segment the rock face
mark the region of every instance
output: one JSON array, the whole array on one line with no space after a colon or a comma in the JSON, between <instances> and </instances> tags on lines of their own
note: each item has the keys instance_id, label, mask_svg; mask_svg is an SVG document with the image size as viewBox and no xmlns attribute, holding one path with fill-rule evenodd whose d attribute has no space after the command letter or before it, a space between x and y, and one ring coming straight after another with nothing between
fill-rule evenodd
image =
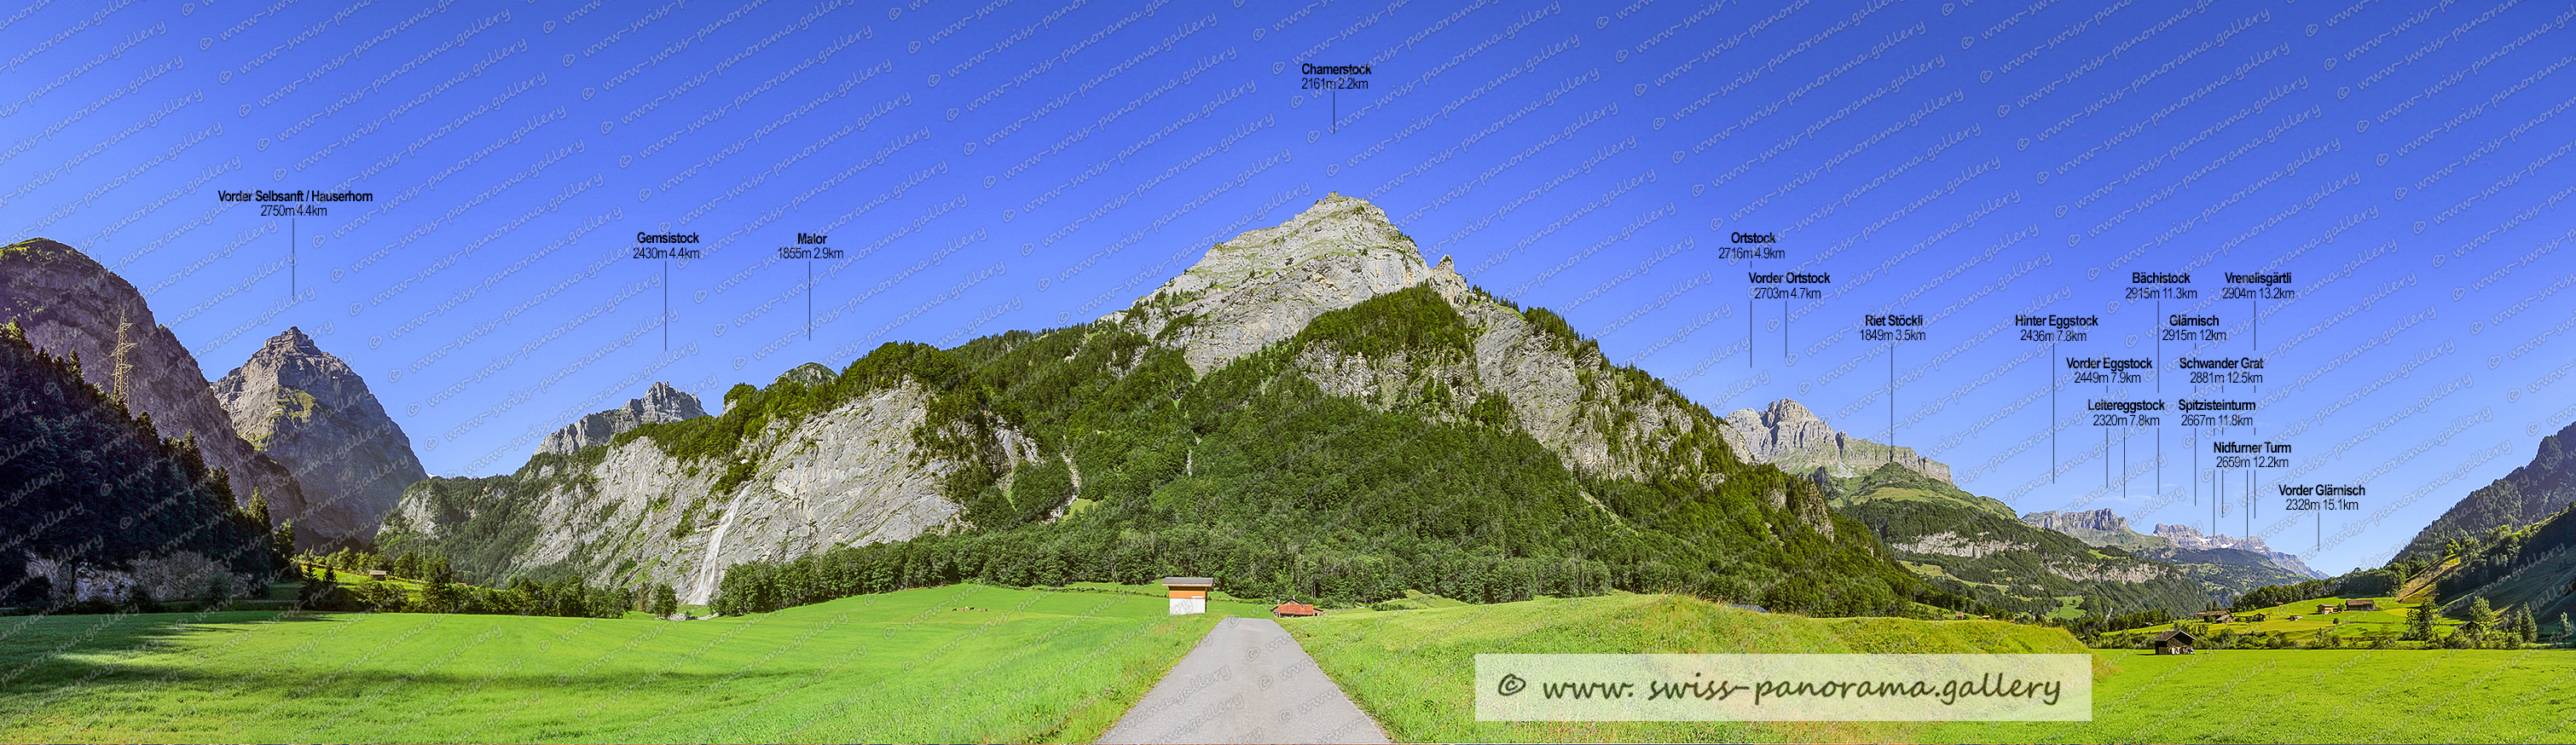
<instances>
[{"instance_id":1,"label":"rock face","mask_svg":"<svg viewBox=\"0 0 2576 745\"><path fill-rule=\"evenodd\" d=\"M1312 350L1296 362L1328 393L1366 400L1381 409L1415 408L1433 380L1446 391L1452 418L1488 393L1508 401L1516 423L1576 468L1611 476L1639 476L1648 461L1672 462L1668 447L1680 436L1714 436L1721 422L1671 389L1639 390L1635 381L1617 374L1597 347L1565 333L1545 331L1517 309L1471 288L1449 258L1427 265L1410 239L1374 204L1335 193L1277 227L1254 230L1212 247L1202 260L1126 310L1103 317L1177 349L1202 375L1264 347L1294 337L1318 316L1407 288L1423 286L1447 301L1477 333L1467 354L1419 361L1406 354L1379 360ZM1829 535L1832 520L1820 500L1801 500L1796 510ZM1687 467L1714 469L1714 464L1687 463Z\"/></svg>"},{"instance_id":2,"label":"rock face","mask_svg":"<svg viewBox=\"0 0 2576 745\"><path fill-rule=\"evenodd\" d=\"M2259 536L2240 539L2221 534L2205 536L2189 525L2158 524L2153 527L2153 535L2169 540L2178 548L2192 550L2221 549L2236 549L2264 556L2283 569L2316 578L2325 576L2301 562L2295 555L2271 550Z\"/></svg>"},{"instance_id":3,"label":"rock face","mask_svg":"<svg viewBox=\"0 0 2576 745\"><path fill-rule=\"evenodd\" d=\"M1765 410L1741 409L1726 415L1723 433L1729 445L1748 462L1768 463L1800 473L1823 469L1829 476L1850 477L1875 469L1879 464L1892 463L1945 483L1952 483L1949 466L1919 455L1913 448L1889 446L1839 432L1796 401L1784 399L1773 403Z\"/></svg>"},{"instance_id":4,"label":"rock face","mask_svg":"<svg viewBox=\"0 0 2576 745\"><path fill-rule=\"evenodd\" d=\"M2071 533L2077 530L2126 531L2130 529L2126 520L2111 509L2106 508L2088 511L2076 512L2045 511L2023 515L2021 519L2034 527Z\"/></svg>"},{"instance_id":5,"label":"rock face","mask_svg":"<svg viewBox=\"0 0 2576 745\"><path fill-rule=\"evenodd\" d=\"M35 348L58 356L78 354L85 380L108 391L122 391L130 410L149 414L161 436L175 439L194 434L208 464L226 471L236 500L246 503L255 492L268 500L272 515L306 524L311 506L291 471L240 438L226 409L218 403L197 360L168 329L159 325L146 301L130 283L72 247L39 237L0 248L0 321L16 320Z\"/></svg>"},{"instance_id":6,"label":"rock face","mask_svg":"<svg viewBox=\"0 0 2576 745\"><path fill-rule=\"evenodd\" d=\"M498 576L547 566L567 567L596 585L669 582L686 603L708 603L725 568L747 561L792 559L838 546L903 540L959 524L960 507L942 495L942 480L965 465L921 451L912 432L927 418L929 398L915 385L903 385L865 393L791 427L774 424L748 440L727 463L674 456L650 437L566 456L539 454L515 475L469 479L430 479L414 484L384 521L386 550L428 549L450 557L481 550L469 544L492 542L505 558L481 570ZM1036 456L1034 445L1014 431L999 432L1005 458L1014 461Z\"/></svg>"},{"instance_id":7,"label":"rock face","mask_svg":"<svg viewBox=\"0 0 2576 745\"><path fill-rule=\"evenodd\" d=\"M305 491L307 506L295 519L300 534L325 543L362 543L372 539L384 514L393 508L405 486L426 477L409 439L347 363L321 350L300 328L289 327L213 385L213 392L241 437L290 470Z\"/></svg>"},{"instance_id":8,"label":"rock face","mask_svg":"<svg viewBox=\"0 0 2576 745\"><path fill-rule=\"evenodd\" d=\"M606 444L614 437L644 424L675 422L707 415L696 397L676 389L663 382L654 382L643 398L633 399L621 407L591 414L548 435L535 452L542 454L568 455L589 446Z\"/></svg>"},{"instance_id":9,"label":"rock face","mask_svg":"<svg viewBox=\"0 0 2576 745\"><path fill-rule=\"evenodd\" d=\"M1147 321L1155 329L1171 327L1170 343L1182 349L1191 366L1204 374L1273 343L1293 337L1324 312L1353 306L1372 297L1428 282L1453 304L1468 287L1447 259L1436 269L1425 264L1411 238L1395 228L1381 209L1369 202L1333 193L1280 226L1250 231L1212 247L1202 260L1149 295L1129 311L1110 314Z\"/></svg>"}]
</instances>

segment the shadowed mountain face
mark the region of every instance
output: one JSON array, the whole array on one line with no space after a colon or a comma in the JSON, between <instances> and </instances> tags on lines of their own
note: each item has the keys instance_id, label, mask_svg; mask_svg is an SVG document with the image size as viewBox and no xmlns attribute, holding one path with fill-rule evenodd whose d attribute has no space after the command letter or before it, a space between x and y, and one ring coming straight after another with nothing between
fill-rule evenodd
<instances>
[{"instance_id":1,"label":"shadowed mountain face","mask_svg":"<svg viewBox=\"0 0 2576 745\"><path fill-rule=\"evenodd\" d=\"M306 492L306 508L292 515L301 535L327 544L371 541L384 514L396 504L404 487L426 477L406 434L388 415L364 382L344 361L321 350L298 328L289 327L212 386L214 393L242 437L291 470Z\"/></svg>"},{"instance_id":2,"label":"shadowed mountain face","mask_svg":"<svg viewBox=\"0 0 2576 745\"><path fill-rule=\"evenodd\" d=\"M239 511L191 441L167 441L106 394L86 383L68 359L44 354L32 347L17 327L0 322L0 412L0 490L5 490L5 512L0 512L0 603L39 605L98 599L123 600L138 590L156 600L238 596L277 571L281 562L256 517Z\"/></svg>"},{"instance_id":3,"label":"shadowed mountain face","mask_svg":"<svg viewBox=\"0 0 2576 745\"><path fill-rule=\"evenodd\" d=\"M264 496L274 516L304 522L309 500L288 468L262 453L240 437L227 411L215 398L199 363L168 329L160 326L146 301L130 283L74 248L38 237L0 248L0 321L16 320L35 349L57 356L78 355L84 380L123 398L131 411L150 415L157 432L172 440L194 435L208 465L226 472L235 498L245 503L255 494Z\"/></svg>"},{"instance_id":4,"label":"shadowed mountain face","mask_svg":"<svg viewBox=\"0 0 2576 745\"><path fill-rule=\"evenodd\" d=\"M2555 434L2542 439L2529 463L2471 493L2421 531L2400 555L2439 558L2447 551L2449 542L2465 538L2485 540L2498 528L2517 529L2545 520L2576 502L2576 446L2576 423L2571 423Z\"/></svg>"}]
</instances>

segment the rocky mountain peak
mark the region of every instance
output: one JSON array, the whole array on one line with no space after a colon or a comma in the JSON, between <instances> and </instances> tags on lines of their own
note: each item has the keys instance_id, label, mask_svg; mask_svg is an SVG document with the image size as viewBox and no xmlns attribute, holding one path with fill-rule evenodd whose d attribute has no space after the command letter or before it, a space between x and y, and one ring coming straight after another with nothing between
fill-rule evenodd
<instances>
[{"instance_id":1,"label":"rocky mountain peak","mask_svg":"<svg viewBox=\"0 0 2576 745\"><path fill-rule=\"evenodd\" d=\"M2024 523L2044 529L2066 532L2076 530L2130 531L2127 521L2110 508L2104 508L2088 511L2068 512L2048 511L2025 514L2021 518Z\"/></svg>"},{"instance_id":2,"label":"rocky mountain peak","mask_svg":"<svg viewBox=\"0 0 2576 745\"><path fill-rule=\"evenodd\" d=\"M292 327L268 339L245 363L214 383L212 392L241 436L290 470L304 489L307 506L294 516L299 527L326 541L364 541L372 538L383 515L397 504L404 486L427 477L405 432L392 420L363 380L346 362L326 352L298 328Z\"/></svg>"},{"instance_id":3,"label":"rocky mountain peak","mask_svg":"<svg viewBox=\"0 0 2576 745\"><path fill-rule=\"evenodd\" d=\"M281 354L299 354L307 356L330 357L319 349L311 337L301 331L300 327L290 326L289 328L266 341L261 352L275 350Z\"/></svg>"},{"instance_id":4,"label":"rocky mountain peak","mask_svg":"<svg viewBox=\"0 0 2576 745\"><path fill-rule=\"evenodd\" d=\"M1427 284L1454 304L1469 288L1447 257L1436 267L1425 263L1412 239L1395 227L1382 209L1365 200L1331 193L1281 225L1249 231L1211 247L1200 261L1124 311L1104 317L1155 337L1172 328L1170 343L1180 348L1191 365L1205 373L1272 343L1294 336L1317 316L1405 288Z\"/></svg>"},{"instance_id":5,"label":"rocky mountain peak","mask_svg":"<svg viewBox=\"0 0 2576 745\"><path fill-rule=\"evenodd\" d=\"M1770 463L1790 472L1805 473L1821 469L1831 476L1850 477L1875 469L1879 464L1892 463L1945 483L1952 483L1949 466L1924 457L1909 447L1892 447L1839 432L1795 400L1781 399L1763 410L1741 409L1726 415L1721 435L1739 457L1750 463Z\"/></svg>"},{"instance_id":6,"label":"rocky mountain peak","mask_svg":"<svg viewBox=\"0 0 2576 745\"><path fill-rule=\"evenodd\" d=\"M536 452L542 454L568 455L594 445L607 444L617 435L646 424L674 422L708 415L696 397L662 382L654 382L643 396L629 401L620 407L590 414L548 435Z\"/></svg>"},{"instance_id":7,"label":"rocky mountain peak","mask_svg":"<svg viewBox=\"0 0 2576 745\"><path fill-rule=\"evenodd\" d=\"M1395 227L1382 209L1367 201L1332 193L1281 225L1249 231L1211 248L1199 262L1165 285L1160 291L1180 295L1240 284L1285 271L1317 259L1339 256L1369 257L1390 263L1388 268L1413 276L1428 271L1411 239Z\"/></svg>"}]
</instances>

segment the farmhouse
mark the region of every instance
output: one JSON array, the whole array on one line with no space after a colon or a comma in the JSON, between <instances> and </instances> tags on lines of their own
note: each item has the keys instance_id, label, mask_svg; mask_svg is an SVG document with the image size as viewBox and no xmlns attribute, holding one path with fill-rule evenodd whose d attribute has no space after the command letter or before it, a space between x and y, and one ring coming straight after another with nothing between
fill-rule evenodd
<instances>
[{"instance_id":1,"label":"farmhouse","mask_svg":"<svg viewBox=\"0 0 2576 745\"><path fill-rule=\"evenodd\" d=\"M2181 629L2172 629L2156 636L2151 643L2156 655L2183 655L2192 654L2196 638Z\"/></svg>"},{"instance_id":2,"label":"farmhouse","mask_svg":"<svg viewBox=\"0 0 2576 745\"><path fill-rule=\"evenodd\" d=\"M1274 608L1274 614L1284 617L1306 617L1318 615L1319 611L1313 605L1292 602L1280 604Z\"/></svg>"},{"instance_id":3,"label":"farmhouse","mask_svg":"<svg viewBox=\"0 0 2576 745\"><path fill-rule=\"evenodd\" d=\"M2376 605L2374 600L2368 599L2358 599L2347 601L2343 609L2346 611L2375 611L2379 609Z\"/></svg>"},{"instance_id":4,"label":"farmhouse","mask_svg":"<svg viewBox=\"0 0 2576 745\"><path fill-rule=\"evenodd\" d=\"M2318 604L2316 614L2320 615L2331 614L2339 611L2341 607L2331 604Z\"/></svg>"},{"instance_id":5,"label":"farmhouse","mask_svg":"<svg viewBox=\"0 0 2576 745\"><path fill-rule=\"evenodd\" d=\"M1160 582L1167 588L1170 615L1183 615L1205 613L1208 594L1213 586L1213 579L1202 577L1165 577Z\"/></svg>"},{"instance_id":6,"label":"farmhouse","mask_svg":"<svg viewBox=\"0 0 2576 745\"><path fill-rule=\"evenodd\" d=\"M2230 623L2234 621L2233 616L2229 611L2205 611L2196 614L2200 621L2211 623Z\"/></svg>"}]
</instances>

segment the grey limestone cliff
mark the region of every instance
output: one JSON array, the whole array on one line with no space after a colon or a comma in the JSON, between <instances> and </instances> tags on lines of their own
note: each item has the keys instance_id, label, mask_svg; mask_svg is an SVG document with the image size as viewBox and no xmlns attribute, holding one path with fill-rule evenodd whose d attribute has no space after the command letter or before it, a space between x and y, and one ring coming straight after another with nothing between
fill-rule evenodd
<instances>
[{"instance_id":1,"label":"grey limestone cliff","mask_svg":"<svg viewBox=\"0 0 2576 745\"><path fill-rule=\"evenodd\" d=\"M2088 511L2069 512L2049 511L2026 514L2021 519L2032 526L2062 532L2071 532L2076 530L2125 531L2130 529L2126 520L2111 509L2104 508Z\"/></svg>"},{"instance_id":2,"label":"grey limestone cliff","mask_svg":"<svg viewBox=\"0 0 2576 745\"><path fill-rule=\"evenodd\" d=\"M1452 301L1468 287L1447 260L1436 270L1425 264L1411 238L1395 228L1381 209L1363 200L1332 193L1280 226L1249 231L1212 247L1200 261L1138 302L1134 310L1155 329L1169 329L1168 342L1181 349L1192 366L1203 373L1301 332L1315 317L1380 295L1428 282Z\"/></svg>"},{"instance_id":3,"label":"grey limestone cliff","mask_svg":"<svg viewBox=\"0 0 2576 745\"><path fill-rule=\"evenodd\" d=\"M477 519L516 512L504 530L506 564L489 570L504 575L546 567L566 568L596 584L670 583L687 603L708 603L725 568L748 561L792 559L839 546L902 540L961 525L960 507L942 493L942 480L965 465L920 449L913 432L928 416L929 399L917 385L905 384L863 393L792 425L774 421L746 438L735 454L716 460L685 457L649 436L565 455L539 454L513 475L468 479L430 479L414 485L384 522L388 550L437 544L448 556L476 550L456 543L486 540ZM1032 442L1007 428L997 433L1006 461L1037 457Z\"/></svg>"},{"instance_id":4,"label":"grey limestone cliff","mask_svg":"<svg viewBox=\"0 0 2576 745\"><path fill-rule=\"evenodd\" d=\"M1667 387L1617 368L1590 341L1541 327L1528 313L1470 286L1449 258L1426 263L1411 239L1391 224L1383 210L1364 200L1331 193L1280 226L1250 231L1210 248L1200 261L1128 309L1103 317L1177 349L1201 373L1295 336L1320 315L1418 286L1441 296L1473 331L1468 353L1414 360L1413 354L1448 354L1410 350L1384 360L1310 347L1295 362L1328 393L1356 398L1382 409L1405 408L1436 417L1457 417L1489 393L1508 402L1516 423L1575 468L1611 477L1636 477L1649 467L1676 467L1714 473L1719 464L1701 463L1671 447L1684 438L1723 438L1724 422ZM1777 500L1829 535L1833 522L1819 494L1793 500L1784 494ZM1418 406L1426 399L1447 402L1427 410Z\"/></svg>"},{"instance_id":5,"label":"grey limestone cliff","mask_svg":"<svg viewBox=\"0 0 2576 745\"><path fill-rule=\"evenodd\" d=\"M245 363L212 384L213 393L242 437L290 470L306 493L306 504L295 519L300 533L328 542L362 542L372 539L383 515L393 508L405 486L427 477L404 431L387 413L361 377L344 361L322 350L298 328L291 327L266 341Z\"/></svg>"},{"instance_id":6,"label":"grey limestone cliff","mask_svg":"<svg viewBox=\"0 0 2576 745\"><path fill-rule=\"evenodd\" d=\"M1910 447L1892 447L1837 431L1795 400L1777 400L1764 410L1741 409L1726 415L1724 433L1730 446L1747 461L1774 464L1785 470L1804 473L1822 469L1828 476L1849 477L1865 473L1884 463L1893 463L1947 484L1952 481L1949 466L1922 456Z\"/></svg>"},{"instance_id":7,"label":"grey limestone cliff","mask_svg":"<svg viewBox=\"0 0 2576 745\"><path fill-rule=\"evenodd\" d=\"M707 415L696 397L661 382L654 382L642 398L633 399L620 407L590 414L548 435L537 449L536 453L566 455L590 446L606 444L617 435L645 424L675 422Z\"/></svg>"}]
</instances>

